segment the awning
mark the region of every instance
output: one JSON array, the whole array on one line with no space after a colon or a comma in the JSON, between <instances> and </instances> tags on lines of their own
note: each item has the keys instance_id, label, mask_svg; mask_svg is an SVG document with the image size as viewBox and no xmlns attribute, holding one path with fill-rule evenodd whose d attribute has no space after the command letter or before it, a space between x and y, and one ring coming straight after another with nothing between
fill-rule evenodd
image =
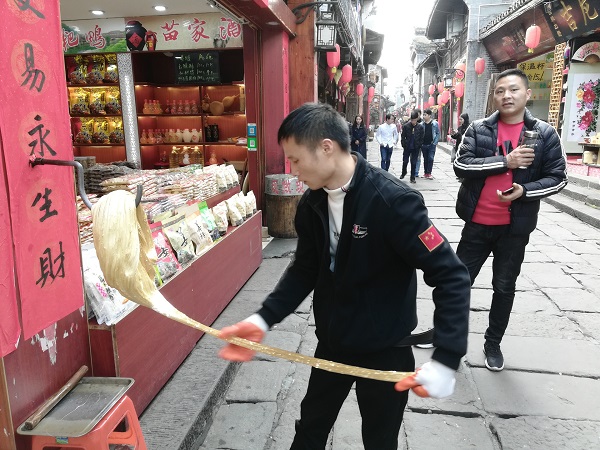
<instances>
[{"instance_id":1,"label":"awning","mask_svg":"<svg viewBox=\"0 0 600 450\"><path fill-rule=\"evenodd\" d=\"M435 67L437 70L437 62L435 57L436 53L435 51L430 53L429 53L422 62L418 64L418 65L415 69L415 73L417 73L421 71L424 67ZM435 64L433 65L431 64L432 60Z\"/></svg>"},{"instance_id":2,"label":"awning","mask_svg":"<svg viewBox=\"0 0 600 450\"><path fill-rule=\"evenodd\" d=\"M467 8L463 0L436 0L431 13L426 30L426 37L432 40L435 39L447 39L447 16L453 12L461 12Z\"/></svg>"},{"instance_id":3,"label":"awning","mask_svg":"<svg viewBox=\"0 0 600 450\"><path fill-rule=\"evenodd\" d=\"M366 31L366 39L365 37L363 56L364 65L367 66L370 64L375 65L377 64L380 58L383 46L384 39L384 35L373 31L367 28Z\"/></svg>"}]
</instances>

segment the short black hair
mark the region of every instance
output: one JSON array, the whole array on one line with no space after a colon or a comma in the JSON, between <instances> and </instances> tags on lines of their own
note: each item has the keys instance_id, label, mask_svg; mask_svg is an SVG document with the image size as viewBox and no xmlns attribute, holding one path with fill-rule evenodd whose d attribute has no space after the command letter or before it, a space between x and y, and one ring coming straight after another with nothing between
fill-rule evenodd
<instances>
[{"instance_id":1,"label":"short black hair","mask_svg":"<svg viewBox=\"0 0 600 450\"><path fill-rule=\"evenodd\" d=\"M527 76L523 71L519 69L514 68L512 69L508 69L500 73L497 78L496 81L497 82L501 79L505 77L514 75L520 77L524 82L526 89L529 89L529 80Z\"/></svg>"},{"instance_id":2,"label":"short black hair","mask_svg":"<svg viewBox=\"0 0 600 450\"><path fill-rule=\"evenodd\" d=\"M393 115L389 113L387 114L386 115L386 121L392 118L393 116Z\"/></svg>"},{"instance_id":3,"label":"short black hair","mask_svg":"<svg viewBox=\"0 0 600 450\"><path fill-rule=\"evenodd\" d=\"M344 118L334 109L330 105L321 103L306 103L291 112L283 121L278 130L278 143L293 137L298 145L303 145L313 150L316 149L320 142L324 139L329 139L338 143L342 150L350 151L350 140L348 124Z\"/></svg>"},{"instance_id":4,"label":"short black hair","mask_svg":"<svg viewBox=\"0 0 600 450\"><path fill-rule=\"evenodd\" d=\"M432 110L428 108L427 110L426 108L423 112L423 113L431 116L432 114Z\"/></svg>"},{"instance_id":5,"label":"short black hair","mask_svg":"<svg viewBox=\"0 0 600 450\"><path fill-rule=\"evenodd\" d=\"M419 114L418 114L417 110L415 110L411 112L410 118L411 120L418 119Z\"/></svg>"}]
</instances>

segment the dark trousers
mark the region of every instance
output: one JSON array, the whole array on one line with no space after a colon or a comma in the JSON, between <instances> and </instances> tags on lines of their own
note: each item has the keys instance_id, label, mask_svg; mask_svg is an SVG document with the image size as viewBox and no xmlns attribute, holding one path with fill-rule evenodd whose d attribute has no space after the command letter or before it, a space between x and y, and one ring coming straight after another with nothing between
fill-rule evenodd
<instances>
[{"instance_id":1,"label":"dark trousers","mask_svg":"<svg viewBox=\"0 0 600 450\"><path fill-rule=\"evenodd\" d=\"M301 404L301 418L296 423L296 434L290 450L321 450L325 448L330 431L336 421L339 411L353 384L356 383L356 394L362 421L362 437L365 450L396 450L398 445L398 436L408 398L408 391L400 392L395 391L393 383L360 378L312 368L306 395ZM410 371L414 370L415 362L411 347L397 347L366 355L342 355L332 352L319 343L315 352L316 357L357 366L383 370Z\"/></svg>"},{"instance_id":2,"label":"dark trousers","mask_svg":"<svg viewBox=\"0 0 600 450\"><path fill-rule=\"evenodd\" d=\"M433 144L422 145L422 151L424 163L424 174L431 174L433 166L436 149L436 146Z\"/></svg>"},{"instance_id":3,"label":"dark trousers","mask_svg":"<svg viewBox=\"0 0 600 450\"><path fill-rule=\"evenodd\" d=\"M403 156L402 175L406 175L408 163L410 159L411 170L411 174L410 179L415 178L417 170L418 170L416 165L418 156L418 149L404 149Z\"/></svg>"},{"instance_id":4,"label":"dark trousers","mask_svg":"<svg viewBox=\"0 0 600 450\"><path fill-rule=\"evenodd\" d=\"M516 281L520 272L525 252L525 248L529 240L529 235L511 235L509 225L491 226L472 223L466 223L457 249L457 255L469 270L472 285L489 255L493 254L492 270L493 274L492 280L493 294L489 317L489 325L485 333L485 340L500 344L508 324L515 295Z\"/></svg>"},{"instance_id":5,"label":"dark trousers","mask_svg":"<svg viewBox=\"0 0 600 450\"><path fill-rule=\"evenodd\" d=\"M389 170L390 163L393 150L393 146L387 147L389 146L386 146L380 145L381 163L381 168L387 171Z\"/></svg>"}]
</instances>

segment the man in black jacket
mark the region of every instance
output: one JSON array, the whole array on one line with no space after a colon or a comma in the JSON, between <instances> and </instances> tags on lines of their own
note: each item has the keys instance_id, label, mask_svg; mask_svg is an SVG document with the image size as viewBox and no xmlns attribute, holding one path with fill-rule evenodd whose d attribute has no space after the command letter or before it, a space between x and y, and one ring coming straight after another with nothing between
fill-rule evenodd
<instances>
[{"instance_id":1,"label":"man in black jacket","mask_svg":"<svg viewBox=\"0 0 600 450\"><path fill-rule=\"evenodd\" d=\"M408 122L403 125L401 136L401 144L403 148L403 160L402 171L400 179L402 179L406 176L408 163L410 159L411 173L410 182L415 184L416 180L415 177L418 171L418 169L416 165L418 156L423 143L424 135L424 128L422 124L418 123L419 116L417 111L413 111Z\"/></svg>"},{"instance_id":2,"label":"man in black jacket","mask_svg":"<svg viewBox=\"0 0 600 450\"><path fill-rule=\"evenodd\" d=\"M293 312L313 289L313 304L318 344L314 356L347 364L383 370L413 371L415 362L408 338L417 325L416 307L417 269L423 269L425 282L434 288L435 318L434 352L431 361L425 363L417 374L396 384L365 379L312 369L307 392L302 404L292 449L323 449L341 407L354 383L363 422L362 431L364 447L371 450L392 450L397 448L398 435L410 387L419 395L441 398L451 394L454 388L454 375L467 346L470 282L468 272L445 239L430 221L421 195L384 170L371 166L357 153L349 152L350 144L344 121L329 105L308 103L289 114L279 129L278 138L291 165L292 173L309 187L297 207L295 222L298 238L295 258L259 311L244 321L221 330L222 337L237 336L260 342L267 330ZM253 357L252 351L229 344L219 354L229 360L246 361Z\"/></svg>"},{"instance_id":3,"label":"man in black jacket","mask_svg":"<svg viewBox=\"0 0 600 450\"><path fill-rule=\"evenodd\" d=\"M531 93L526 75L518 69L509 69L498 76L494 91L494 100L498 110L488 117L474 122L467 129L454 161L454 169L457 176L464 179L459 190L456 207L457 214L466 222L457 250L458 255L468 268L473 283L487 257L493 252L493 294L489 317L489 325L485 333L484 353L486 367L493 371L501 371L504 367L504 358L499 346L508 325L515 294L516 280L519 275L530 233L535 229L540 205L540 199L559 192L567 183L565 155L557 131L546 123L535 119L525 107ZM532 133L538 137L531 145L521 145L523 137Z\"/></svg>"}]
</instances>

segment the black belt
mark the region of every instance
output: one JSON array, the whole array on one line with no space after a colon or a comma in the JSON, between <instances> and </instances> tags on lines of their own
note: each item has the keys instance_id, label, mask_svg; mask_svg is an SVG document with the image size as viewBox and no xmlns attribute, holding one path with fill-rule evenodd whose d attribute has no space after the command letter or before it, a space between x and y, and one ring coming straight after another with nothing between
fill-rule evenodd
<instances>
[{"instance_id":1,"label":"black belt","mask_svg":"<svg viewBox=\"0 0 600 450\"><path fill-rule=\"evenodd\" d=\"M426 331L420 333L408 335L395 345L395 347L404 347L411 346L419 344L432 343L434 334L434 330L433 328Z\"/></svg>"}]
</instances>

